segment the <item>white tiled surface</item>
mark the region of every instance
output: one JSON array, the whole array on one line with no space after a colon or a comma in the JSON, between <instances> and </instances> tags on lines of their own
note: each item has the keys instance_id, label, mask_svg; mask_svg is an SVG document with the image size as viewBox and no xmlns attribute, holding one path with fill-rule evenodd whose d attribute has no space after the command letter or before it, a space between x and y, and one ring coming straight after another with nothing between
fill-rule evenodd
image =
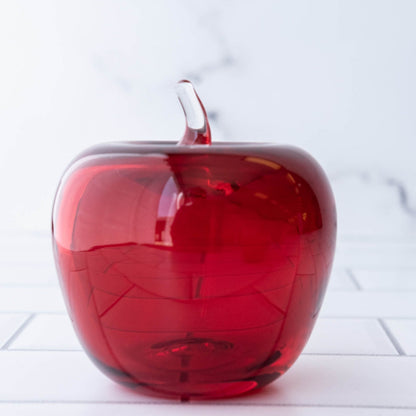
<instances>
[{"instance_id":1,"label":"white tiled surface","mask_svg":"<svg viewBox=\"0 0 416 416\"><path fill-rule=\"evenodd\" d=\"M134 403L127 404L123 403L112 404L106 403L67 403L63 404L55 403L34 403L4 404L0 403L0 414L20 416L67 416L78 415L87 416L91 415L108 416L135 416L140 415L151 416L160 415L181 416L209 416L213 414L226 415L232 413L244 416L260 415L267 416L381 416L388 416L393 414L399 416L414 416L414 409L363 408L307 406L261 406L257 405L245 406L238 406L218 404L214 406L197 404L175 405L163 403L153 404L142 404L138 405Z\"/></svg>"},{"instance_id":2,"label":"white tiled surface","mask_svg":"<svg viewBox=\"0 0 416 416\"><path fill-rule=\"evenodd\" d=\"M21 311L26 312L28 311L33 312L51 312L64 311L65 306L61 296L59 287L54 286L48 287L24 287L20 286L16 287L6 286L0 290L0 312L8 312L10 311L17 312Z\"/></svg>"},{"instance_id":3,"label":"white tiled surface","mask_svg":"<svg viewBox=\"0 0 416 416\"><path fill-rule=\"evenodd\" d=\"M344 291L352 290L356 290L357 286L355 282L351 277L350 272L346 269L341 268L339 269L335 268L332 272L331 278L329 282L328 289L331 290L346 290Z\"/></svg>"},{"instance_id":4,"label":"white tiled surface","mask_svg":"<svg viewBox=\"0 0 416 416\"><path fill-rule=\"evenodd\" d=\"M29 326L16 337L13 343L9 348L15 350L15 349L22 350L80 350L81 348L70 321L69 317L65 314L37 314L32 320Z\"/></svg>"},{"instance_id":5,"label":"white tiled surface","mask_svg":"<svg viewBox=\"0 0 416 416\"><path fill-rule=\"evenodd\" d=\"M392 343L386 336L384 329L376 319L325 318L321 317L318 321L308 343L304 349L304 353L313 354L328 354L351 355L396 355L397 351Z\"/></svg>"},{"instance_id":6,"label":"white tiled surface","mask_svg":"<svg viewBox=\"0 0 416 416\"><path fill-rule=\"evenodd\" d=\"M282 378L256 394L219 401L203 403L197 402L183 403L158 398L118 386L100 373L83 352L66 313L56 277L45 279L44 274L51 273L53 267L47 235L30 236L20 251L21 256L32 249L37 251L35 267L22 280L20 272L15 272L16 280L0 280L0 415L85 415L182 414L222 414L233 411L243 415L253 412L260 415L278 414L293 416L311 415L336 416L416 415L416 292L412 280L412 268L406 268L406 273L395 274L395 268L390 266L396 262L399 271L403 258L403 251L409 254L414 246L411 241L402 241L395 247L388 241L375 240L364 244L340 238L336 256L344 258L346 265L342 266L337 262L321 313L312 335L302 355L290 370ZM12 275L16 262L2 261L1 268ZM373 266L374 257L366 255L367 247L370 254L375 252L381 263ZM15 251L17 246L3 245L3 253ZM383 268L383 262L390 264L389 268Z\"/></svg>"},{"instance_id":7,"label":"white tiled surface","mask_svg":"<svg viewBox=\"0 0 416 416\"><path fill-rule=\"evenodd\" d=\"M373 292L360 291L354 292L345 292L337 291L326 298L321 312L321 316L341 317L387 317L404 318L416 315L416 295L415 291Z\"/></svg>"},{"instance_id":8,"label":"white tiled surface","mask_svg":"<svg viewBox=\"0 0 416 416\"><path fill-rule=\"evenodd\" d=\"M414 392L414 375L416 371L416 357L387 357L320 355L303 355L288 373L282 379L259 392L249 396L217 401L213 403L272 405L340 406L397 407L416 408L416 396ZM5 374L0 381L0 402L104 402L151 403L160 400L116 385L100 373L82 351L63 352L59 351L2 351L0 355L0 366Z\"/></svg>"},{"instance_id":9,"label":"white tiled surface","mask_svg":"<svg viewBox=\"0 0 416 416\"><path fill-rule=\"evenodd\" d=\"M9 285L18 286L16 285L28 286L35 285L39 286L46 285L53 285L56 281L56 273L55 269L51 264L37 263L23 263L20 261L14 260L16 261L9 261L5 262L0 265L0 284L4 286ZM33 278L35 274L36 278Z\"/></svg>"},{"instance_id":10,"label":"white tiled surface","mask_svg":"<svg viewBox=\"0 0 416 416\"><path fill-rule=\"evenodd\" d=\"M399 267L390 269L380 268L379 270L363 269L357 269L352 271L352 272L361 288L371 290L383 290L387 291L396 290L416 290L416 268L404 268Z\"/></svg>"},{"instance_id":11,"label":"white tiled surface","mask_svg":"<svg viewBox=\"0 0 416 416\"><path fill-rule=\"evenodd\" d=\"M416 319L409 319L405 320L395 319L389 319L385 321L393 336L401 346L405 354L416 356Z\"/></svg>"},{"instance_id":12,"label":"white tiled surface","mask_svg":"<svg viewBox=\"0 0 416 416\"><path fill-rule=\"evenodd\" d=\"M30 315L22 313L9 314L8 313L4 314L0 314L0 348L3 348L4 346L19 329L29 317Z\"/></svg>"}]
</instances>

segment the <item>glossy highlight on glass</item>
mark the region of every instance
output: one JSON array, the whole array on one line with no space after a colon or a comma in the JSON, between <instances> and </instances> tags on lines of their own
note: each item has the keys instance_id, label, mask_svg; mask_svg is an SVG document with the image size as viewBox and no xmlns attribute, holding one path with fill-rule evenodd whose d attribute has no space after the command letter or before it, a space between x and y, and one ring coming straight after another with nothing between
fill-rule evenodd
<instances>
[{"instance_id":1,"label":"glossy highlight on glass","mask_svg":"<svg viewBox=\"0 0 416 416\"><path fill-rule=\"evenodd\" d=\"M53 244L58 273L69 313L84 349L97 366L112 379L132 387L145 387L167 396L215 398L237 395L264 386L282 375L296 360L310 335L322 302L330 272L335 246L336 224L335 206L330 186L322 169L308 154L294 147L253 143L212 143L206 113L190 82L182 81L178 87L178 94L188 123L181 142L121 142L98 145L80 154L71 164L62 178L55 200L53 216Z\"/></svg>"}]
</instances>

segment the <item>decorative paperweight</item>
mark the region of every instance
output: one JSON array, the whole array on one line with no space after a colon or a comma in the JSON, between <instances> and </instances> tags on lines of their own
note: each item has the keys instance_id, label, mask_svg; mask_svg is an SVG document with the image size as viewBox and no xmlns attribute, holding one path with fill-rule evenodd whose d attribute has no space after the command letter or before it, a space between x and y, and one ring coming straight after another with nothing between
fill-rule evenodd
<instances>
[{"instance_id":1,"label":"decorative paperweight","mask_svg":"<svg viewBox=\"0 0 416 416\"><path fill-rule=\"evenodd\" d=\"M180 81L177 88L178 96L184 110L187 126L181 141L119 142L98 145L85 151L73 160L61 179L53 209L53 244L57 268L68 311L78 336L88 356L107 376L124 385L145 387L168 396L214 398L237 395L266 385L285 373L299 356L313 328L325 293L334 254L336 230L335 204L328 180L318 163L304 151L294 147L260 142L212 142L208 120L203 106L189 81Z\"/></svg>"}]
</instances>

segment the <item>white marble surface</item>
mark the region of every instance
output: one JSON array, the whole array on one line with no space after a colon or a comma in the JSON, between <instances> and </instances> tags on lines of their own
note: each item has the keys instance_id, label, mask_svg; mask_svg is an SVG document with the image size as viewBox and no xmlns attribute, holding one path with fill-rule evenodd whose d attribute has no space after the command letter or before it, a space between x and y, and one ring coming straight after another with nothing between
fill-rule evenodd
<instances>
[{"instance_id":1,"label":"white marble surface","mask_svg":"<svg viewBox=\"0 0 416 416\"><path fill-rule=\"evenodd\" d=\"M416 76L416 2L411 0L315 1L233 0L69 1L0 1L0 190L0 413L5 415L92 414L222 414L228 412L293 415L415 415L414 375L416 370L415 322L416 318ZM76 153L102 140L179 139L185 123L172 87L182 77L194 81L210 115L214 139L274 141L303 147L318 159L327 172L335 193L338 211L339 236L333 276L316 330L299 361L284 377L262 393L213 405L180 404L134 395L107 380L92 365L81 350L69 324L55 276L50 247L49 233L52 199L62 171Z\"/></svg>"},{"instance_id":2,"label":"white marble surface","mask_svg":"<svg viewBox=\"0 0 416 416\"><path fill-rule=\"evenodd\" d=\"M172 87L178 79L189 78L195 82L211 116L214 139L268 140L303 147L316 157L328 172L337 198L340 236L401 237L414 238L416 234L416 169L415 165L416 55L415 2L411 0L322 1L224 0L87 1L58 2L42 0L35 2L19 0L0 2L0 141L0 183L4 200L0 207L0 229L49 230L51 203L60 175L73 156L89 145L108 140L175 139L181 136L184 121Z\"/></svg>"}]
</instances>

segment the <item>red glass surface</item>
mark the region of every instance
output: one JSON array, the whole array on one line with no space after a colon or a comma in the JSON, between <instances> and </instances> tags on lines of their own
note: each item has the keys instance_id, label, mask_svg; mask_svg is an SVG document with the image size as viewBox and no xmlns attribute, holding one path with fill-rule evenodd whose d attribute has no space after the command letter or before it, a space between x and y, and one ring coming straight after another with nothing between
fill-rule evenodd
<instances>
[{"instance_id":1,"label":"red glass surface","mask_svg":"<svg viewBox=\"0 0 416 416\"><path fill-rule=\"evenodd\" d=\"M332 262L336 227L334 203L328 183L322 171L312 159L300 150L270 145L216 145L202 148L155 144L126 144L99 146L78 159L64 176L57 196L54 218L55 255L68 308L78 334L88 354L106 374L120 382L145 385L162 392L181 395L223 396L240 393L265 384L280 376L297 358L309 336L321 304Z\"/></svg>"},{"instance_id":2,"label":"red glass surface","mask_svg":"<svg viewBox=\"0 0 416 416\"><path fill-rule=\"evenodd\" d=\"M312 330L324 295L334 253L336 224L334 200L325 174L311 157L299 149L274 145L228 143L185 145L195 143L210 143L209 130L194 132L188 127L181 147L171 142L131 142L100 145L81 154L64 174L55 200L53 224L54 251L61 284L69 313L78 335L87 353L103 372L116 381L131 386L144 386L163 394L209 398L232 396L266 385L284 373L298 357Z\"/></svg>"}]
</instances>

